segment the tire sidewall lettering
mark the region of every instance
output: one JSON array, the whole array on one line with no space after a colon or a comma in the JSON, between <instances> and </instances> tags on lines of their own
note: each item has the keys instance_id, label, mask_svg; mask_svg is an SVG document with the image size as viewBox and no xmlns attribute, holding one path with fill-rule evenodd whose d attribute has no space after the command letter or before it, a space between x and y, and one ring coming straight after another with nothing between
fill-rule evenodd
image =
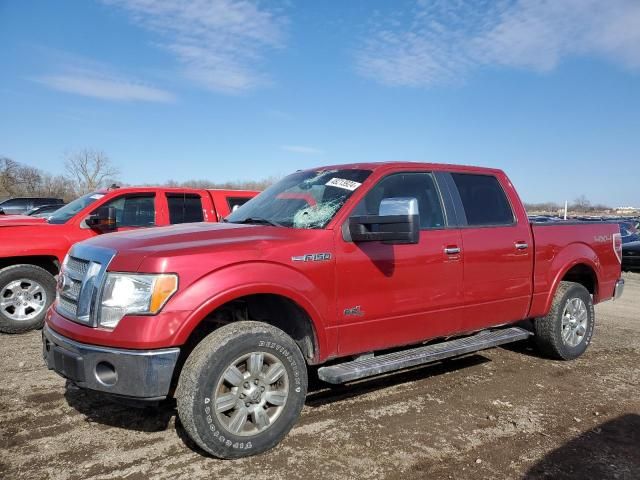
<instances>
[{"instance_id":1,"label":"tire sidewall lettering","mask_svg":"<svg viewBox=\"0 0 640 480\"><path fill-rule=\"evenodd\" d=\"M239 439L243 437L230 437L229 433L219 428L214 418L215 414L214 409L212 406L213 400L211 397L204 397L200 404L200 409L205 421L205 425L216 440L226 447L235 450L249 450L255 447L251 441L243 441ZM302 381L299 365L290 349L276 342L268 340L258 340L255 349L258 351L266 351L271 350L276 356L282 360L286 360L289 366L289 375L293 375L293 381L290 386L289 393L293 398L292 392L299 395L303 392Z\"/></svg>"}]
</instances>

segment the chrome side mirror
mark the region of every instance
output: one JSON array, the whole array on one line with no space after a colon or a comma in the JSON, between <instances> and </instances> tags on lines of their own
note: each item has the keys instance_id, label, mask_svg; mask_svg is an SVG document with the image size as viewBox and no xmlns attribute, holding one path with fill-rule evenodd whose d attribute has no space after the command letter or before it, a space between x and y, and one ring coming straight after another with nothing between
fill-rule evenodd
<instances>
[{"instance_id":1,"label":"chrome side mirror","mask_svg":"<svg viewBox=\"0 0 640 480\"><path fill-rule=\"evenodd\" d=\"M364 242L379 241L389 244L415 244L419 242L420 226L419 210L417 199L410 197L396 197L383 199L380 204L379 215L356 216L349 219L349 232L350 240L354 242Z\"/></svg>"}]
</instances>

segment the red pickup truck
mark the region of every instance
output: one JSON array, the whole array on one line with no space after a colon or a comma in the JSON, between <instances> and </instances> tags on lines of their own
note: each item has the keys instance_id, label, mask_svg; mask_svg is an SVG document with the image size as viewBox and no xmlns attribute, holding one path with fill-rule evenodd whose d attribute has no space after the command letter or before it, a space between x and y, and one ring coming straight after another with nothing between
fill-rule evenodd
<instances>
[{"instance_id":1,"label":"red pickup truck","mask_svg":"<svg viewBox=\"0 0 640 480\"><path fill-rule=\"evenodd\" d=\"M585 352L594 332L594 305L622 294L619 226L602 223L531 224L514 188L502 170L422 163L382 163L333 166L294 173L275 184L216 225L194 224L97 238L75 245L65 261L59 283L57 303L49 310L42 336L46 365L81 387L131 399L157 401L174 395L182 425L198 445L216 457L233 458L259 453L276 445L294 425L306 398L308 365L321 365L317 376L328 383L343 383L532 337L544 353L558 359L573 359Z\"/></svg>"},{"instance_id":2,"label":"red pickup truck","mask_svg":"<svg viewBox=\"0 0 640 480\"><path fill-rule=\"evenodd\" d=\"M0 217L0 332L17 333L42 327L46 310L55 300L55 277L65 256L73 244L103 233L190 222L216 222L259 192L231 190L202 190L147 187L129 187L95 191L79 198L60 209L47 219L13 215Z\"/></svg>"}]
</instances>

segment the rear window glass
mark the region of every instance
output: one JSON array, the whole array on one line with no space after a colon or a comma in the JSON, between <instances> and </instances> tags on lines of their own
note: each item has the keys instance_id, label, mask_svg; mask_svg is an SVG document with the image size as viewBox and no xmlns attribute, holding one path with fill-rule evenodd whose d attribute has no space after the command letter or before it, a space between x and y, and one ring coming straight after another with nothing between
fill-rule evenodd
<instances>
[{"instance_id":1,"label":"rear window glass","mask_svg":"<svg viewBox=\"0 0 640 480\"><path fill-rule=\"evenodd\" d=\"M496 177L489 175L451 173L460 195L467 220L468 226L486 226L511 225L515 222L512 210L504 191Z\"/></svg>"},{"instance_id":2,"label":"rear window glass","mask_svg":"<svg viewBox=\"0 0 640 480\"><path fill-rule=\"evenodd\" d=\"M204 221L204 219L201 196L193 194L168 194L167 198L169 210L170 224L176 224L198 222Z\"/></svg>"}]
</instances>

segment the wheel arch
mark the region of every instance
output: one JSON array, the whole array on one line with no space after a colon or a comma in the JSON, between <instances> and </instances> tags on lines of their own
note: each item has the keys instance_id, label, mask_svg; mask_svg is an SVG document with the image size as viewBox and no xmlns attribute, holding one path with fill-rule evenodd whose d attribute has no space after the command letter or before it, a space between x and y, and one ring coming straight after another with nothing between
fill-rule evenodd
<instances>
[{"instance_id":1,"label":"wheel arch","mask_svg":"<svg viewBox=\"0 0 640 480\"><path fill-rule=\"evenodd\" d=\"M580 284L584 286L593 297L594 303L598 303L599 281L596 264L591 259L582 257L574 260L566 265L559 271L554 280L553 285L548 294L544 311L547 312L550 310L552 303L561 282L566 281Z\"/></svg>"},{"instance_id":2,"label":"wheel arch","mask_svg":"<svg viewBox=\"0 0 640 480\"><path fill-rule=\"evenodd\" d=\"M251 320L263 322L279 328L293 338L300 348L308 364L320 363L326 355L328 341L318 313L313 305L298 293L284 287L264 284L250 284L230 289L209 299L189 316L176 334L176 343L184 345L185 352L189 351L205 336L220 326L240 320Z\"/></svg>"},{"instance_id":3,"label":"wheel arch","mask_svg":"<svg viewBox=\"0 0 640 480\"><path fill-rule=\"evenodd\" d=\"M55 255L29 255L27 256L16 256L0 258L0 270L7 267L17 265L33 265L42 268L54 276L59 273L60 265L60 261Z\"/></svg>"}]
</instances>

